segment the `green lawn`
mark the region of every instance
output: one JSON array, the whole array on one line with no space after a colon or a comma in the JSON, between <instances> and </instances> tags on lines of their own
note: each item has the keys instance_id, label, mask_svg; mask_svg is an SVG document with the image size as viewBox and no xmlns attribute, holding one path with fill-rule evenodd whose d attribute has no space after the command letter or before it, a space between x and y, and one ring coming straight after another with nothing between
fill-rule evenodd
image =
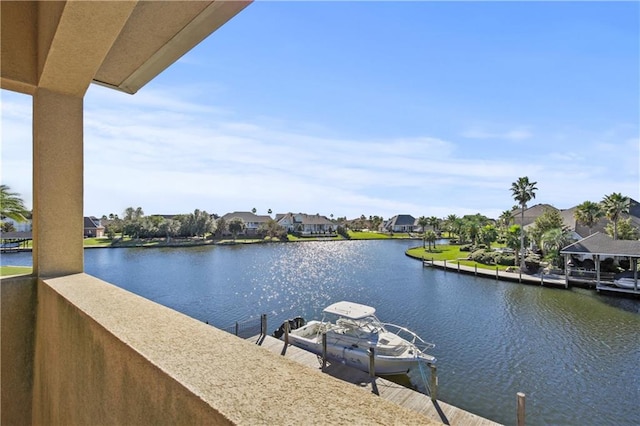
<instances>
[{"instance_id":1,"label":"green lawn","mask_svg":"<svg viewBox=\"0 0 640 426\"><path fill-rule=\"evenodd\" d=\"M391 237L387 234L382 234L377 232L373 232L353 231L349 230L348 233L351 239L356 240L360 240L383 239L388 239Z\"/></svg>"},{"instance_id":2,"label":"green lawn","mask_svg":"<svg viewBox=\"0 0 640 426\"><path fill-rule=\"evenodd\" d=\"M105 237L100 237L102 238L86 238L83 240L83 244L85 247L90 246L110 246L112 242L113 241Z\"/></svg>"},{"instance_id":3,"label":"green lawn","mask_svg":"<svg viewBox=\"0 0 640 426\"><path fill-rule=\"evenodd\" d=\"M23 275L32 273L32 267L12 266L1 266L0 269L0 276Z\"/></svg>"},{"instance_id":4,"label":"green lawn","mask_svg":"<svg viewBox=\"0 0 640 426\"><path fill-rule=\"evenodd\" d=\"M406 251L407 255L414 258L426 260L447 261L451 261L457 263L459 261L461 265L473 266L476 265L480 268L495 270L497 266L499 270L505 270L508 266L501 265L488 265L469 260L463 260L469 256L470 252L460 252L460 245L439 245L429 250L428 245L425 250L422 246L413 248Z\"/></svg>"}]
</instances>

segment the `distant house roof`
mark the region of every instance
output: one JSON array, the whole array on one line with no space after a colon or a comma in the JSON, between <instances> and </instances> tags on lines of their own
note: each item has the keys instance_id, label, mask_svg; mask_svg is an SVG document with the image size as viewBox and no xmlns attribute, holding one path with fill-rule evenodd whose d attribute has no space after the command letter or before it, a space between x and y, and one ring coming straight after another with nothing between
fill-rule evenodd
<instances>
[{"instance_id":1,"label":"distant house roof","mask_svg":"<svg viewBox=\"0 0 640 426\"><path fill-rule=\"evenodd\" d=\"M570 230L582 237L598 232L604 233L606 226L611 222L605 217L601 218L598 222L593 225L591 229L575 219L575 213L577 206L562 210L558 209L551 205L547 204L537 204L524 210L524 228L532 225L539 216L543 214L546 209L551 209L559 212L563 220L563 224ZM629 214L623 213L621 216L622 219L630 219L633 226L640 229L640 203L630 198ZM512 216L515 224L520 224L520 219L521 209L513 209Z\"/></svg>"},{"instance_id":2,"label":"distant house roof","mask_svg":"<svg viewBox=\"0 0 640 426\"><path fill-rule=\"evenodd\" d=\"M635 200L630 198L629 213L632 216L637 217L635 218L640 218L640 204L639 202Z\"/></svg>"},{"instance_id":3,"label":"distant house roof","mask_svg":"<svg viewBox=\"0 0 640 426\"><path fill-rule=\"evenodd\" d=\"M228 213L222 216L222 217L226 222L234 218L239 218L246 222L257 223L261 223L266 222L272 218L267 215L257 215L251 212L241 212L235 211L237 212Z\"/></svg>"},{"instance_id":4,"label":"distant house roof","mask_svg":"<svg viewBox=\"0 0 640 426\"><path fill-rule=\"evenodd\" d=\"M575 218L575 213L577 209L577 205L569 209L561 210L559 212L563 220L563 224L570 230L573 231L581 237L579 238L585 237L597 232L604 232L606 226L609 222L609 220L603 217L590 228L585 225L579 222Z\"/></svg>"},{"instance_id":5,"label":"distant house roof","mask_svg":"<svg viewBox=\"0 0 640 426\"><path fill-rule=\"evenodd\" d=\"M413 216L405 214L401 214L393 217L389 220L388 225L389 226L412 226L416 223L416 219Z\"/></svg>"},{"instance_id":6,"label":"distant house roof","mask_svg":"<svg viewBox=\"0 0 640 426\"><path fill-rule=\"evenodd\" d=\"M560 252L562 254L592 254L612 256L623 256L636 257L640 258L640 241L634 240L615 240L603 233L597 232L592 235L563 248Z\"/></svg>"},{"instance_id":7,"label":"distant house roof","mask_svg":"<svg viewBox=\"0 0 640 426\"><path fill-rule=\"evenodd\" d=\"M275 220L279 222L286 219L292 223L301 223L307 225L333 225L334 223L329 219L325 216L317 214L293 213L288 213L284 214L277 214Z\"/></svg>"},{"instance_id":8,"label":"distant house roof","mask_svg":"<svg viewBox=\"0 0 640 426\"><path fill-rule=\"evenodd\" d=\"M536 218L543 214L546 209L558 210L558 209L548 204L537 204L524 210L524 219L522 225L521 223L521 215L522 209L514 209L512 212L513 223L518 224L524 227L533 223L534 223Z\"/></svg>"},{"instance_id":9,"label":"distant house roof","mask_svg":"<svg viewBox=\"0 0 640 426\"><path fill-rule=\"evenodd\" d=\"M104 229L104 227L100 224L100 220L95 217L91 216L89 217L84 217L84 228L87 229Z\"/></svg>"},{"instance_id":10,"label":"distant house roof","mask_svg":"<svg viewBox=\"0 0 640 426\"><path fill-rule=\"evenodd\" d=\"M4 232L0 231L0 239L4 240L21 239L32 239L32 231L10 232Z\"/></svg>"},{"instance_id":11,"label":"distant house roof","mask_svg":"<svg viewBox=\"0 0 640 426\"><path fill-rule=\"evenodd\" d=\"M157 217L161 217L164 219L169 220L173 219L177 216L180 216L177 214L154 214L149 216Z\"/></svg>"}]
</instances>

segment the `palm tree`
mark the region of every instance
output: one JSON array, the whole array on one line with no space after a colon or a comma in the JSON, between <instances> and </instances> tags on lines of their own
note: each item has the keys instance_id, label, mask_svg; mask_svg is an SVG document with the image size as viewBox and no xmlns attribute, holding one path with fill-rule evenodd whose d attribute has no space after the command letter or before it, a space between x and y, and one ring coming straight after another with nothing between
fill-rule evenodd
<instances>
[{"instance_id":1,"label":"palm tree","mask_svg":"<svg viewBox=\"0 0 640 426\"><path fill-rule=\"evenodd\" d=\"M498 223L500 228L504 230L508 229L513 219L513 215L512 210L504 210L500 215L498 219Z\"/></svg>"},{"instance_id":2,"label":"palm tree","mask_svg":"<svg viewBox=\"0 0 640 426\"><path fill-rule=\"evenodd\" d=\"M590 201L586 201L579 205L578 205L574 213L574 217L576 221L588 227L590 236L592 233L592 227L598 222L600 218L604 216L604 213L599 203L592 202Z\"/></svg>"},{"instance_id":3,"label":"palm tree","mask_svg":"<svg viewBox=\"0 0 640 426\"><path fill-rule=\"evenodd\" d=\"M234 217L229 221L228 226L228 230L232 233L234 241L237 239L237 235L245 230L246 226L244 220L240 218L236 217Z\"/></svg>"},{"instance_id":4,"label":"palm tree","mask_svg":"<svg viewBox=\"0 0 640 426\"><path fill-rule=\"evenodd\" d=\"M438 217L432 216L428 218L428 224L432 227L433 231L437 233L437 232L439 229L440 224L440 220Z\"/></svg>"},{"instance_id":5,"label":"palm tree","mask_svg":"<svg viewBox=\"0 0 640 426\"><path fill-rule=\"evenodd\" d=\"M570 240L570 233L567 229L559 228L555 228L545 232L542 236L541 239L542 246L545 253L545 257L551 260L552 264L558 266L560 256L559 251L568 244Z\"/></svg>"},{"instance_id":6,"label":"palm tree","mask_svg":"<svg viewBox=\"0 0 640 426\"><path fill-rule=\"evenodd\" d=\"M418 225L422 228L423 236L423 250L426 246L426 227L429 223L429 219L425 216L421 216L417 221Z\"/></svg>"},{"instance_id":7,"label":"palm tree","mask_svg":"<svg viewBox=\"0 0 640 426\"><path fill-rule=\"evenodd\" d=\"M515 262L514 266L517 265L517 260L519 256L520 251L520 237L524 234L520 225L514 224L509 227L506 232L505 237L505 242L507 247L513 249L515 253Z\"/></svg>"},{"instance_id":8,"label":"palm tree","mask_svg":"<svg viewBox=\"0 0 640 426\"><path fill-rule=\"evenodd\" d=\"M447 230L449 233L449 237L451 237L451 233L453 233L456 228L456 224L458 219L459 219L455 214L451 214L447 216L446 221L445 219L446 223Z\"/></svg>"},{"instance_id":9,"label":"palm tree","mask_svg":"<svg viewBox=\"0 0 640 426\"><path fill-rule=\"evenodd\" d=\"M514 200L518 202L521 210L521 227L524 227L524 211L526 208L527 203L535 197L535 192L538 188L535 186L538 182L529 182L529 178L525 176L526 177L519 177L517 181L512 183L511 189ZM524 270L524 232L520 232L520 237L520 268Z\"/></svg>"},{"instance_id":10,"label":"palm tree","mask_svg":"<svg viewBox=\"0 0 640 426\"><path fill-rule=\"evenodd\" d=\"M601 203L605 215L613 224L614 230L613 237L616 241L618 237L617 225L618 221L621 217L622 213L629 213L630 202L629 198L619 193L615 193L605 196Z\"/></svg>"},{"instance_id":11,"label":"palm tree","mask_svg":"<svg viewBox=\"0 0 640 426\"><path fill-rule=\"evenodd\" d=\"M4 185L0 185L0 217L13 219L17 222L25 222L29 213L18 193L12 192L11 191L9 186L2 184Z\"/></svg>"},{"instance_id":12,"label":"palm tree","mask_svg":"<svg viewBox=\"0 0 640 426\"><path fill-rule=\"evenodd\" d=\"M475 220L471 218L467 218L464 222L463 229L463 233L470 241L475 246L480 230L480 224Z\"/></svg>"},{"instance_id":13,"label":"palm tree","mask_svg":"<svg viewBox=\"0 0 640 426\"><path fill-rule=\"evenodd\" d=\"M424 233L424 238L429 244L429 251L431 251L431 244L433 243L435 249L435 243L437 239L437 235L433 230L429 230Z\"/></svg>"},{"instance_id":14,"label":"palm tree","mask_svg":"<svg viewBox=\"0 0 640 426\"><path fill-rule=\"evenodd\" d=\"M498 235L498 231L496 230L495 226L491 225L486 225L479 229L479 237L483 244L486 244L488 249L491 249L491 243L497 240Z\"/></svg>"}]
</instances>

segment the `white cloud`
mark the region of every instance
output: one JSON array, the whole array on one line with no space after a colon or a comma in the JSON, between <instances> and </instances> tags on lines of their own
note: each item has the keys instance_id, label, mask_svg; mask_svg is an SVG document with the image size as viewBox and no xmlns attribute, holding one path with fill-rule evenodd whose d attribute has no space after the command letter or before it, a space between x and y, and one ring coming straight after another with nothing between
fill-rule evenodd
<instances>
[{"instance_id":1,"label":"white cloud","mask_svg":"<svg viewBox=\"0 0 640 426\"><path fill-rule=\"evenodd\" d=\"M472 128L461 133L461 136L471 139L490 139L497 140L520 141L529 139L533 137L533 135L527 128L518 128L501 132L491 131L481 128L475 127L477 128Z\"/></svg>"},{"instance_id":2,"label":"white cloud","mask_svg":"<svg viewBox=\"0 0 640 426\"><path fill-rule=\"evenodd\" d=\"M350 217L375 214L387 217L400 213L443 216L481 213L493 217L514 204L508 188L518 176L528 176L539 184L537 201L568 208L587 199L598 200L606 193L619 192L638 198L638 158L640 154L638 137L617 139L622 133L594 136L596 144L563 128L563 143L549 151L534 139L528 148L499 147L492 139L519 140L532 136L524 127L495 134L476 129L466 135L478 140L464 144L430 135L407 138L380 138L373 140L324 136L333 133L306 123L290 125L282 118L248 118L198 100L196 92L174 88L170 93L157 89L131 97L101 88L92 92L85 103L85 214L99 215L120 212L129 206L142 206L147 213L183 213L197 208L221 214L235 210L250 210L253 206L264 212L270 207L275 212L298 211ZM15 189L30 193L31 165L30 98L3 98L2 159L3 182L17 182Z\"/></svg>"}]
</instances>

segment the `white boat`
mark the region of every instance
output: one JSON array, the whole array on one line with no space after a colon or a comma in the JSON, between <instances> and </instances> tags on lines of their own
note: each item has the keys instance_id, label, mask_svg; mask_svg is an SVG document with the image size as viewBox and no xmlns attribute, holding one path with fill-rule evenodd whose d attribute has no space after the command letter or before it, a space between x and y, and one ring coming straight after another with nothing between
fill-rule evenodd
<instances>
[{"instance_id":1,"label":"white boat","mask_svg":"<svg viewBox=\"0 0 640 426\"><path fill-rule=\"evenodd\" d=\"M628 289L634 289L635 284L635 280L632 278L628 278L624 277L626 278L621 278L614 280L614 285L621 288ZM639 279L637 286L638 289L640 289L640 281Z\"/></svg>"},{"instance_id":2,"label":"white boat","mask_svg":"<svg viewBox=\"0 0 640 426\"><path fill-rule=\"evenodd\" d=\"M326 332L327 352L327 360L340 362L369 373L370 355L370 348L373 348L374 358L374 372L378 375L406 374L410 369L417 367L419 362L430 364L436 363L436 359L424 351L436 346L426 342L416 334L404 327L380 322L375 315L375 308L357 303L342 301L325 307L323 321L313 320L307 323L300 317L286 322L274 333L274 337L281 338L287 325L290 329L288 335L289 343L321 356L323 351L322 336Z\"/></svg>"}]
</instances>

